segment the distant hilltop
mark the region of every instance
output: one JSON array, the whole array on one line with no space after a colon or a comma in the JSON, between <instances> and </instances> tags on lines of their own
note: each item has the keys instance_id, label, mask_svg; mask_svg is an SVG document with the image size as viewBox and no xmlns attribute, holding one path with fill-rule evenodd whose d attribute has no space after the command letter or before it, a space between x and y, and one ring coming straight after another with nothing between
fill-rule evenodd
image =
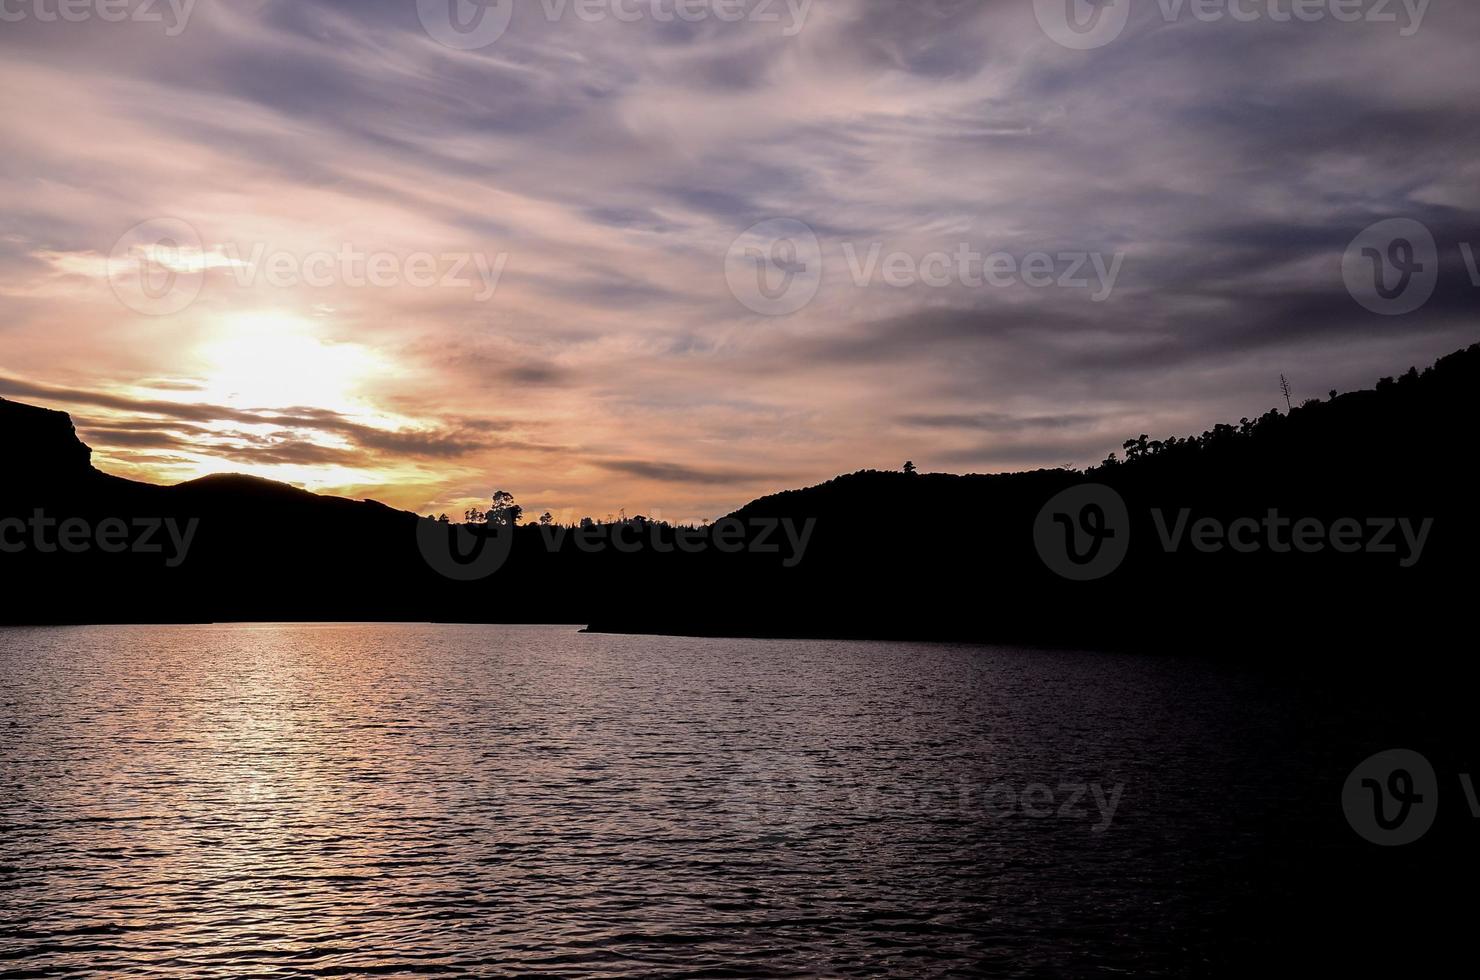
<instances>
[{"instance_id":1,"label":"distant hilltop","mask_svg":"<svg viewBox=\"0 0 1480 980\"><path fill-rule=\"evenodd\" d=\"M710 526L683 529L641 518L575 527L517 523L517 507L467 523L433 521L377 503L323 496L253 477L216 476L164 488L100 474L65 414L0 399L0 444L12 475L0 489L0 560L7 569L0 618L9 623L240 620L424 620L474 622L566 622L606 631L765 636L910 638L1189 649L1233 648L1273 656L1332 653L1354 640L1417 643L1426 633L1466 626L1479 538L1468 463L1476 448L1476 406L1480 393L1480 344L1361 390L1314 400L1186 437L1135 435L1087 473L1059 468L992 476L866 471L757 499Z\"/></svg>"}]
</instances>

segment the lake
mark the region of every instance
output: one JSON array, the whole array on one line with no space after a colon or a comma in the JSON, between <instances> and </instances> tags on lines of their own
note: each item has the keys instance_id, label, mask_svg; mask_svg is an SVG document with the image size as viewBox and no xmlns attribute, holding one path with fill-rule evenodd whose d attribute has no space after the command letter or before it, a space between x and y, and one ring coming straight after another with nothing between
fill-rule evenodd
<instances>
[{"instance_id":1,"label":"lake","mask_svg":"<svg viewBox=\"0 0 1480 980\"><path fill-rule=\"evenodd\" d=\"M1237 958L1311 932L1310 906L1371 878L1373 856L1399 850L1362 842L1343 818L1340 787L1355 763L1408 732L1326 686L1201 659L924 644L700 639L583 634L573 627L324 624L16 629L0 631L0 827L0 975L338 976L485 973L708 976L829 975L1184 976L1216 973Z\"/></svg>"}]
</instances>

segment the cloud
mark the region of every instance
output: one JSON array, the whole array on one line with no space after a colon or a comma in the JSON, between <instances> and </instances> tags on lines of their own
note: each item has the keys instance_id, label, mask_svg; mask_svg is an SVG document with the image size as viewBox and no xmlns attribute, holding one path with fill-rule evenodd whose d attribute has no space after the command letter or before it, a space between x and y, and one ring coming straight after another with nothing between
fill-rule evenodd
<instances>
[{"instance_id":1,"label":"cloud","mask_svg":"<svg viewBox=\"0 0 1480 980\"><path fill-rule=\"evenodd\" d=\"M729 486L778 479L775 474L750 471L704 469L672 463L631 460L600 460L597 465L609 471L637 476L664 483L690 484L704 486Z\"/></svg>"},{"instance_id":2,"label":"cloud","mask_svg":"<svg viewBox=\"0 0 1480 980\"><path fill-rule=\"evenodd\" d=\"M1092 463L1138 432L1186 433L1273 407L1281 372L1307 393L1358 386L1474 340L1477 290L1458 255L1480 226L1479 77L1472 69L1480 7L1436 3L1413 38L1382 24L1166 21L1148 4L1117 41L1089 53L1059 48L1040 31L1026 0L815 3L795 37L768 23L548 20L537 3L518 3L507 34L484 50L454 51L431 39L401 0L264 0L199 6L178 38L141 24L15 22L0 33L0 123L12 139L0 173L0 392L83 409L101 463L144 478L175 479L216 461L333 487L408 487L404 503L456 513L472 488L496 483L553 510L663 509L677 519L721 513L778 486L913 458L923 467ZM1079 250L1124 258L1114 290L1100 303L1078 289L856 284L844 249L922 256L963 246L1016 256ZM509 257L495 296L482 303L465 287L242 284L224 257L258 246L297 257L350 245L366 253ZM1392 215L1421 219L1442 245L1440 288L1423 310L1395 319L1367 313L1344 292L1340 254L1367 224ZM253 339L248 312L298 317L327 351L369 351L363 372L325 380L324 395L265 404L237 397L244 369L208 362L210 344ZM183 219L202 235L202 296L175 316L145 317L121 305L97 273L124 229L158 216ZM758 317L735 300L724 277L727 249L745 228L774 216L802 220L816 232L824 261L816 300L789 317ZM260 374L292 368L269 353Z\"/></svg>"},{"instance_id":3,"label":"cloud","mask_svg":"<svg viewBox=\"0 0 1480 980\"><path fill-rule=\"evenodd\" d=\"M1019 431L1024 429L1081 427L1093 420L1090 416L1080 415L1038 416L1015 416L1003 413L980 413L971 415L955 414L912 414L900 416L899 421L905 425L924 428L981 430L994 431Z\"/></svg>"},{"instance_id":4,"label":"cloud","mask_svg":"<svg viewBox=\"0 0 1480 980\"><path fill-rule=\"evenodd\" d=\"M152 415L175 421L170 424L129 419L108 421L80 420L80 427L113 445L185 448L208 438L214 453L223 458L257 458L278 462L347 462L367 453L433 459L463 456L488 444L484 433L507 425L484 420L440 430L384 430L351 420L329 410L303 408L288 412L269 410L240 410L218 405L156 401L104 393L39 385L0 376L0 393L13 398L31 398L54 403L100 407L137 415ZM276 427L277 431L264 436L211 427L210 423L232 423ZM342 449L314 445L305 438L319 433L343 437L349 447ZM230 445L235 440L249 445Z\"/></svg>"}]
</instances>

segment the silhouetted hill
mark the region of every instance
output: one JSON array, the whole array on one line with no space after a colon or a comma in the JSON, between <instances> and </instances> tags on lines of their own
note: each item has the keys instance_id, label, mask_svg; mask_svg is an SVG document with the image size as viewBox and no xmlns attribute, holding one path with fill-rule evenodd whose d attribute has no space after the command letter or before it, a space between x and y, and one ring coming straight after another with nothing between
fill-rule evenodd
<instances>
[{"instance_id":1,"label":"silhouetted hill","mask_svg":"<svg viewBox=\"0 0 1480 980\"><path fill-rule=\"evenodd\" d=\"M17 467L19 477L35 484L84 480L93 472L90 465L91 450L79 439L69 416L65 413L0 399L0 430L4 439L3 451L9 463Z\"/></svg>"},{"instance_id":2,"label":"silhouetted hill","mask_svg":"<svg viewBox=\"0 0 1480 980\"><path fill-rule=\"evenodd\" d=\"M1186 438L1135 439L1087 474L1065 470L966 476L865 471L755 500L706 529L677 528L640 519L583 528L440 525L374 502L327 497L252 477L219 475L162 488L99 474L65 414L0 400L0 447L12 476L0 490L6 622L229 620L426 620L590 623L597 630L749 635L948 638L1094 645L1257 646L1266 651L1438 633L1464 623L1476 534L1468 503L1480 361L1479 344L1395 380Z\"/></svg>"},{"instance_id":3,"label":"silhouetted hill","mask_svg":"<svg viewBox=\"0 0 1480 980\"><path fill-rule=\"evenodd\" d=\"M682 582L666 607L597 622L596 628L640 631L1013 639L1029 642L1209 646L1257 644L1272 656L1288 653L1292 644L1415 638L1469 625L1463 618L1477 536L1468 504L1480 371L1480 344L1366 390L1339 395L1184 438L1132 439L1103 464L1083 474L1061 470L988 476L863 472L756 500L736 513L742 518L819 516L811 558L795 569L726 582L725 602L716 604ZM1033 530L1054 495L1086 484L1104 488L1124 506L1126 552L1112 570L1084 581L1069 581L1048 565ZM1065 528L1050 524L1050 541Z\"/></svg>"}]
</instances>

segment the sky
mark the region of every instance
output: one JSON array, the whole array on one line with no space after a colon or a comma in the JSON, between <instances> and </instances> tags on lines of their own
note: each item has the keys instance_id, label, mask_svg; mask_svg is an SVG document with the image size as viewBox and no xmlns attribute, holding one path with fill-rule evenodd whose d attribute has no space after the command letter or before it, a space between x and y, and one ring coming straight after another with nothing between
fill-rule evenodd
<instances>
[{"instance_id":1,"label":"sky","mask_svg":"<svg viewBox=\"0 0 1480 980\"><path fill-rule=\"evenodd\" d=\"M69 411L103 471L164 484L233 471L428 513L460 513L501 489L561 520L641 513L676 521L717 518L756 496L867 468L984 473L1096 462L1134 435L1185 435L1282 406L1281 373L1299 400L1365 385L1480 339L1473 244L1480 244L1480 4L1458 0L1115 0L1099 11L1074 0L681 0L500 0L485 10L454 0L64 0L0 0L0 396ZM1385 292L1375 290L1368 254L1393 264Z\"/></svg>"}]
</instances>

